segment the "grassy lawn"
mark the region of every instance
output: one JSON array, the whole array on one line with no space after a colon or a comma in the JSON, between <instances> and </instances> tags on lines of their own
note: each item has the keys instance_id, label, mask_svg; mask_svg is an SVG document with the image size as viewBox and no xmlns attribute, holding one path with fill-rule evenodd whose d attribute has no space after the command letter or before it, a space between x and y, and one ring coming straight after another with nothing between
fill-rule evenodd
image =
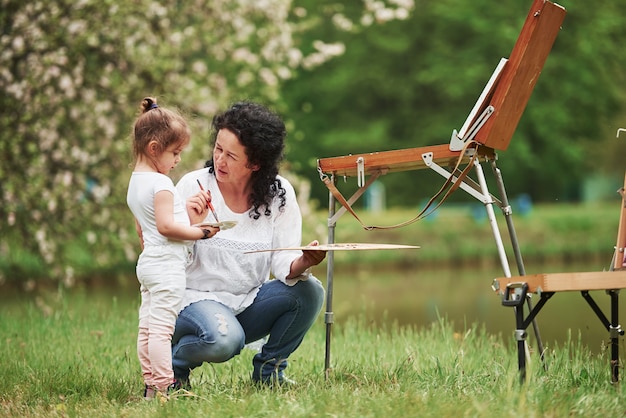
<instances>
[{"instance_id":1,"label":"grassy lawn","mask_svg":"<svg viewBox=\"0 0 626 418\"><path fill-rule=\"evenodd\" d=\"M302 345L290 360L288 375L300 384L295 388L271 390L255 388L249 381L253 351L247 350L228 363L203 366L192 373L193 396L175 398L166 403L143 401L139 366L135 351L137 295L129 294L116 296L103 292L76 291L71 294L54 292L36 297L20 295L0 302L1 369L0 374L0 417L173 417L305 417L316 416L359 417L476 416L497 417L624 416L626 412L626 390L623 384L610 384L609 349L592 356L574 337L561 346L551 348L547 355L548 370L544 371L535 352L531 358L528 382L521 386L518 379L516 345L511 336L488 335L478 325L470 325L462 332L443 319L421 328L390 325L374 327L359 315L333 327L332 367L326 379L324 373L325 328L321 315ZM620 348L623 359L623 340Z\"/></svg>"},{"instance_id":2,"label":"grassy lawn","mask_svg":"<svg viewBox=\"0 0 626 418\"><path fill-rule=\"evenodd\" d=\"M71 291L45 280L45 271L29 258L18 254L12 262L24 273L33 264L37 274L13 274L5 259L0 266L13 293L3 290L0 303L0 417L169 417L173 416L198 417L371 417L478 416L482 417L589 416L626 416L626 390L622 384L611 384L607 340L592 354L575 335L560 344L549 344L545 371L535 352L531 354L527 382L520 386L517 368L517 348L511 331L503 336L486 333L481 325L453 323L444 318L425 326L399 326L387 321L373 323L371 311L347 315L333 326L331 368L326 377L324 371L325 329L322 315L290 362L288 375L300 384L290 389L264 390L250 385L252 350L246 350L228 363L203 366L192 373L193 396L178 397L166 403L143 401L141 376L135 348L139 294L134 286L122 286L120 281L100 272L98 280L80 284ZM437 216L399 229L367 232L347 214L337 224L335 242L377 242L421 245L422 249L409 251L337 252L334 261L343 268L407 268L422 272L431 266L453 266L467 272L479 266L498 267L493 237L486 219L475 218L471 211L462 205L438 210ZM617 205L551 205L534 206L531 212L513 219L528 272L537 272L543 262L584 262L585 270L602 270L610 264L619 216ZM305 218L304 242L315 239L326 242L326 212L318 211ZM408 210L390 210L383 214L359 213L366 223L391 225L408 220L415 214ZM503 217L497 212L498 223L510 256L510 246ZM623 337L620 341L620 375L624 375L623 362L625 350ZM35 278L42 281L35 291L23 292ZM512 316L508 308L502 308L502 315ZM321 265L317 273L322 279L325 269ZM126 277L127 271L113 272Z\"/></svg>"}]
</instances>

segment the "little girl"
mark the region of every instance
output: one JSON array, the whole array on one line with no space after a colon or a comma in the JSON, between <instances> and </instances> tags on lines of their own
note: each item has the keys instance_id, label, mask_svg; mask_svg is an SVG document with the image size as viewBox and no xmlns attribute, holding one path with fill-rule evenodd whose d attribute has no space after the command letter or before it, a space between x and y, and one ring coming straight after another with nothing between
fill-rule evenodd
<instances>
[{"instance_id":1,"label":"little girl","mask_svg":"<svg viewBox=\"0 0 626 418\"><path fill-rule=\"evenodd\" d=\"M178 194L171 179L166 175L181 161L181 153L190 141L190 129L182 116L175 112L158 106L155 98L148 97L142 100L141 111L134 124L133 152L135 163L128 187L127 203L135 218L136 229L141 241L142 252L139 257L136 270L141 292L141 305L139 311L139 327L137 350L145 385L144 398L151 399L159 393L167 397L168 390L177 388L173 375L171 352L171 338L185 286L185 271L191 252L193 240L211 238L219 229L210 228L204 229L190 226L190 219L184 203ZM206 192L200 190L199 195L208 202L211 196ZM198 222L207 215L193 212Z\"/></svg>"}]
</instances>

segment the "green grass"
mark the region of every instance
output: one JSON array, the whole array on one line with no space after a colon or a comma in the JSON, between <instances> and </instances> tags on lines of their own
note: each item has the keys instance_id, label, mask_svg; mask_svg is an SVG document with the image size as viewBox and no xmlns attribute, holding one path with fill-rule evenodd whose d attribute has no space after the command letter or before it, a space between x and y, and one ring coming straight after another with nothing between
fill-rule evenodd
<instances>
[{"instance_id":1,"label":"green grass","mask_svg":"<svg viewBox=\"0 0 626 418\"><path fill-rule=\"evenodd\" d=\"M547 354L548 371L543 370L536 355L531 356L528 381L521 387L518 381L516 347L512 337L488 335L477 325L468 325L460 332L443 318L425 328L390 326L374 327L359 315L333 327L332 367L326 380L324 373L325 328L321 316L299 349L290 359L289 376L300 383L296 388L272 390L255 388L248 382L253 352L248 349L228 363L202 366L192 374L195 397L179 397L167 403L148 402L141 400L142 384L135 350L137 295L114 296L77 291L70 294L49 293L37 298L21 295L3 299L0 305L1 366L0 381L0 416L15 417L173 417L291 417L332 416L351 417L444 416L528 417L543 416L623 416L626 412L624 385L609 383L609 350L592 356L575 337Z\"/></svg>"}]
</instances>

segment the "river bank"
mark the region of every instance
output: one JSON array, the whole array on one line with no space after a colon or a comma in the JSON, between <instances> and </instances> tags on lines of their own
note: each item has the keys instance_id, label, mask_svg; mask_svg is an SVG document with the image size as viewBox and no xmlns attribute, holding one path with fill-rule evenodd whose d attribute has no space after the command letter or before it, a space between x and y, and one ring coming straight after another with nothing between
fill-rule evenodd
<instances>
[{"instance_id":1,"label":"river bank","mask_svg":"<svg viewBox=\"0 0 626 418\"><path fill-rule=\"evenodd\" d=\"M340 251L334 254L336 266L345 269L367 268L371 270L414 268L467 270L500 268L501 264L491 227L486 217L477 216L476 205L452 204L438 209L435 215L401 228L366 231L350 214L344 214L339 220L335 229L335 242L364 242L405 244L421 246L416 250ZM608 269L613 253L619 221L619 201L594 204L551 204L533 205L531 209L518 214L513 206L513 221L526 272L538 271L534 267L547 264L585 263L590 271ZM45 267L32 255L23 253L13 247L10 261L0 259L0 290L14 289L19 291L42 287L55 287L59 284L48 279ZM119 265L94 268L96 256L84 252L88 245L77 242L75 247L80 250L81 267L70 282L61 284L66 287L79 286L123 286L125 281L134 275L135 262L131 259ZM303 244L316 239L323 243L328 242L327 211L318 210L305 214L303 224ZM395 209L378 213L359 211L359 215L366 225L393 225L412 219L419 210ZM518 272L504 216L497 211L497 222L512 273ZM323 270L324 265L315 268L319 276Z\"/></svg>"},{"instance_id":2,"label":"river bank","mask_svg":"<svg viewBox=\"0 0 626 418\"><path fill-rule=\"evenodd\" d=\"M456 205L450 208L443 207L437 210L435 217L422 220L402 228L366 230L349 214L344 214L339 220L335 229L335 242L369 242L420 245L420 250L335 252L335 260L343 264L392 264L397 267L418 265L430 268L440 267L451 268L489 268L500 265L495 239L487 217L477 217L473 206ZM524 264L534 265L588 261L591 268L609 268L615 245L619 220L619 202L596 204L548 204L536 205L522 215L513 214L513 223ZM403 210L391 210L379 213L363 212L358 215L368 225L394 225L412 218L419 211ZM327 243L327 213L319 211L305 219L303 241L308 242L314 238ZM515 271L516 263L505 218L501 213L496 213L497 223L511 269Z\"/></svg>"}]
</instances>

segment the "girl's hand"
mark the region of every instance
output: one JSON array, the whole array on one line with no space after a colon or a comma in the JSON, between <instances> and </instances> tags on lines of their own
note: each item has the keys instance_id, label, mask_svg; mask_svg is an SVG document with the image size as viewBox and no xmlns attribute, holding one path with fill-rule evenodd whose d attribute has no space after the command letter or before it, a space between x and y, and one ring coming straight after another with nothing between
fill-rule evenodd
<instances>
[{"instance_id":1,"label":"girl's hand","mask_svg":"<svg viewBox=\"0 0 626 418\"><path fill-rule=\"evenodd\" d=\"M220 230L220 228L207 226L208 227L197 227L202 231L203 235L198 239L208 239L214 237Z\"/></svg>"}]
</instances>

